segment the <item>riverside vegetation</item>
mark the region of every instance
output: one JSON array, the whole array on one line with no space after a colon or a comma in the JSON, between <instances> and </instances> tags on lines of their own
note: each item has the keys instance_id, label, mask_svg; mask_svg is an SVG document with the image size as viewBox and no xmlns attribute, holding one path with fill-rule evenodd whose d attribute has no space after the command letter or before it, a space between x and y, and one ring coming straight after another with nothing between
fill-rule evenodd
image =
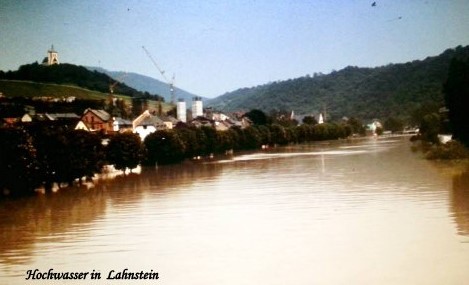
<instances>
[{"instance_id":1,"label":"riverside vegetation","mask_svg":"<svg viewBox=\"0 0 469 285\"><path fill-rule=\"evenodd\" d=\"M189 158L219 154L235 151L260 149L262 145L278 145L344 138L352 134L354 130L352 125L331 123L323 124L307 124L286 126L287 119L282 121L264 125L253 125L244 129L232 128L226 131L217 131L212 127L205 126L197 128L181 124L172 130L159 130L147 136L142 143L138 135L130 132L118 133L106 138L110 140L106 146L102 144L103 134L91 133L81 130L72 130L59 126L46 126L39 124L30 124L26 126L0 128L0 187L4 194L17 195L32 193L41 186L50 191L53 182L58 184L80 182L83 178L88 179L101 171L104 165L109 164L120 170L131 169L140 164L148 166L177 163Z\"/></svg>"},{"instance_id":2,"label":"riverside vegetation","mask_svg":"<svg viewBox=\"0 0 469 285\"><path fill-rule=\"evenodd\" d=\"M420 136L412 138L415 141L420 141L420 148L425 152L425 156L429 159L439 159L452 160L469 159L469 132L468 128L469 124L469 57L456 57L451 60L447 79L443 86L445 105L447 109L439 112L435 111L426 113L422 116L420 126ZM445 144L441 144L438 137L439 133L452 133L453 140Z\"/></svg>"}]
</instances>

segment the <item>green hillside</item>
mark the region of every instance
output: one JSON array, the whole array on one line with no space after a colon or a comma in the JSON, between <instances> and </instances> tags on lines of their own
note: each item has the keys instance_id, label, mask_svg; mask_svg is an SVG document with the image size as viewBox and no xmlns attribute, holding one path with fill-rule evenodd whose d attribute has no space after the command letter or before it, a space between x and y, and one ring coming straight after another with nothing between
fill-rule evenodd
<instances>
[{"instance_id":1,"label":"green hillside","mask_svg":"<svg viewBox=\"0 0 469 285\"><path fill-rule=\"evenodd\" d=\"M49 84L26 81L18 81L0 80L0 92L2 92L4 97L25 97L29 98L40 97L66 98L72 96L80 99L99 100L107 99L108 94L103 93L74 86L61 85L55 84Z\"/></svg>"},{"instance_id":2,"label":"green hillside","mask_svg":"<svg viewBox=\"0 0 469 285\"><path fill-rule=\"evenodd\" d=\"M136 98L142 98L158 100L158 99L165 100L160 95L139 91L134 89L121 82L119 82L107 75L97 71L91 71L84 67L71 64L59 64L48 66L42 65L37 63L21 65L18 70L5 72L0 71L0 80L11 80L28 81L40 83L46 83L64 85L75 86L103 93L109 93L112 85L113 93Z\"/></svg>"},{"instance_id":3,"label":"green hillside","mask_svg":"<svg viewBox=\"0 0 469 285\"><path fill-rule=\"evenodd\" d=\"M11 116L21 116L24 112L24 105L30 105L35 107L38 112L73 112L80 114L87 108L106 108L106 104L109 94L78 87L74 86L41 83L26 81L20 81L0 80L0 89L3 99L8 99L12 103L8 103L4 100L0 101L0 117ZM158 110L159 101L155 100L144 99L145 102L143 106L141 101L133 108L135 98L114 93L114 97L122 100L129 110L128 119L139 115L143 110L140 108L147 108L151 110ZM34 98L54 98L63 99L74 96L76 100L71 103L41 103L42 101L34 100ZM167 112L174 107L170 104L162 102L162 111Z\"/></svg>"},{"instance_id":4,"label":"green hillside","mask_svg":"<svg viewBox=\"0 0 469 285\"><path fill-rule=\"evenodd\" d=\"M401 64L390 64L386 66L371 68L363 68L350 66L326 75L318 74L309 75L299 78L276 82L250 88L244 88L225 94L210 101L206 104L222 111L233 111L259 109L268 112L283 110L289 111L294 110L296 114L310 114L326 110L329 117L333 119L339 119L344 116L364 119L396 117L405 119L409 117L412 111L424 104L429 102L443 104L443 84L446 80L451 59L455 57L469 57L469 46L447 50L438 56Z\"/></svg>"}]
</instances>

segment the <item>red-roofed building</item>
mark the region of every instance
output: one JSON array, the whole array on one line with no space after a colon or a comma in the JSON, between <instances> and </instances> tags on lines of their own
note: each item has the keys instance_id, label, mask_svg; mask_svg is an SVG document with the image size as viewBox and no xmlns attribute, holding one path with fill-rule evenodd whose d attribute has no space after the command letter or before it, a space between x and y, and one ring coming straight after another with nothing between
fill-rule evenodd
<instances>
[{"instance_id":1,"label":"red-roofed building","mask_svg":"<svg viewBox=\"0 0 469 285\"><path fill-rule=\"evenodd\" d=\"M81 118L81 122L91 131L101 131L105 133L109 133L113 132L113 122L112 118L110 114L103 110L99 110L87 108L84 112Z\"/></svg>"}]
</instances>

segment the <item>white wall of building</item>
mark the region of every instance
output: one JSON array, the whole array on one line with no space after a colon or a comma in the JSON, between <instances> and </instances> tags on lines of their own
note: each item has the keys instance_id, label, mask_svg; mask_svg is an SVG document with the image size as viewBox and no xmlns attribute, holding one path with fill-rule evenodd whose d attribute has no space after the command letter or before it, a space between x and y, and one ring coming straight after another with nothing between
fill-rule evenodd
<instances>
[{"instance_id":1,"label":"white wall of building","mask_svg":"<svg viewBox=\"0 0 469 285\"><path fill-rule=\"evenodd\" d=\"M142 143L146 137L147 136L152 133L157 131L155 126L136 126L138 127L134 128L134 133L136 133L140 136Z\"/></svg>"}]
</instances>

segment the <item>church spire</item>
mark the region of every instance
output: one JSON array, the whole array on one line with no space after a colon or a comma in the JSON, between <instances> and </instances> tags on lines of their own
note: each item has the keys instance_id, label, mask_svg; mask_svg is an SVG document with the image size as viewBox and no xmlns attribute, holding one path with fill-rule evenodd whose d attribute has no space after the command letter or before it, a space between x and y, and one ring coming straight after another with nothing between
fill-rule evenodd
<instances>
[{"instance_id":1,"label":"church spire","mask_svg":"<svg viewBox=\"0 0 469 285\"><path fill-rule=\"evenodd\" d=\"M58 55L57 51L54 50L54 48L53 43L47 53L47 57L44 59L43 64L46 65L51 66L49 65L59 64Z\"/></svg>"}]
</instances>

